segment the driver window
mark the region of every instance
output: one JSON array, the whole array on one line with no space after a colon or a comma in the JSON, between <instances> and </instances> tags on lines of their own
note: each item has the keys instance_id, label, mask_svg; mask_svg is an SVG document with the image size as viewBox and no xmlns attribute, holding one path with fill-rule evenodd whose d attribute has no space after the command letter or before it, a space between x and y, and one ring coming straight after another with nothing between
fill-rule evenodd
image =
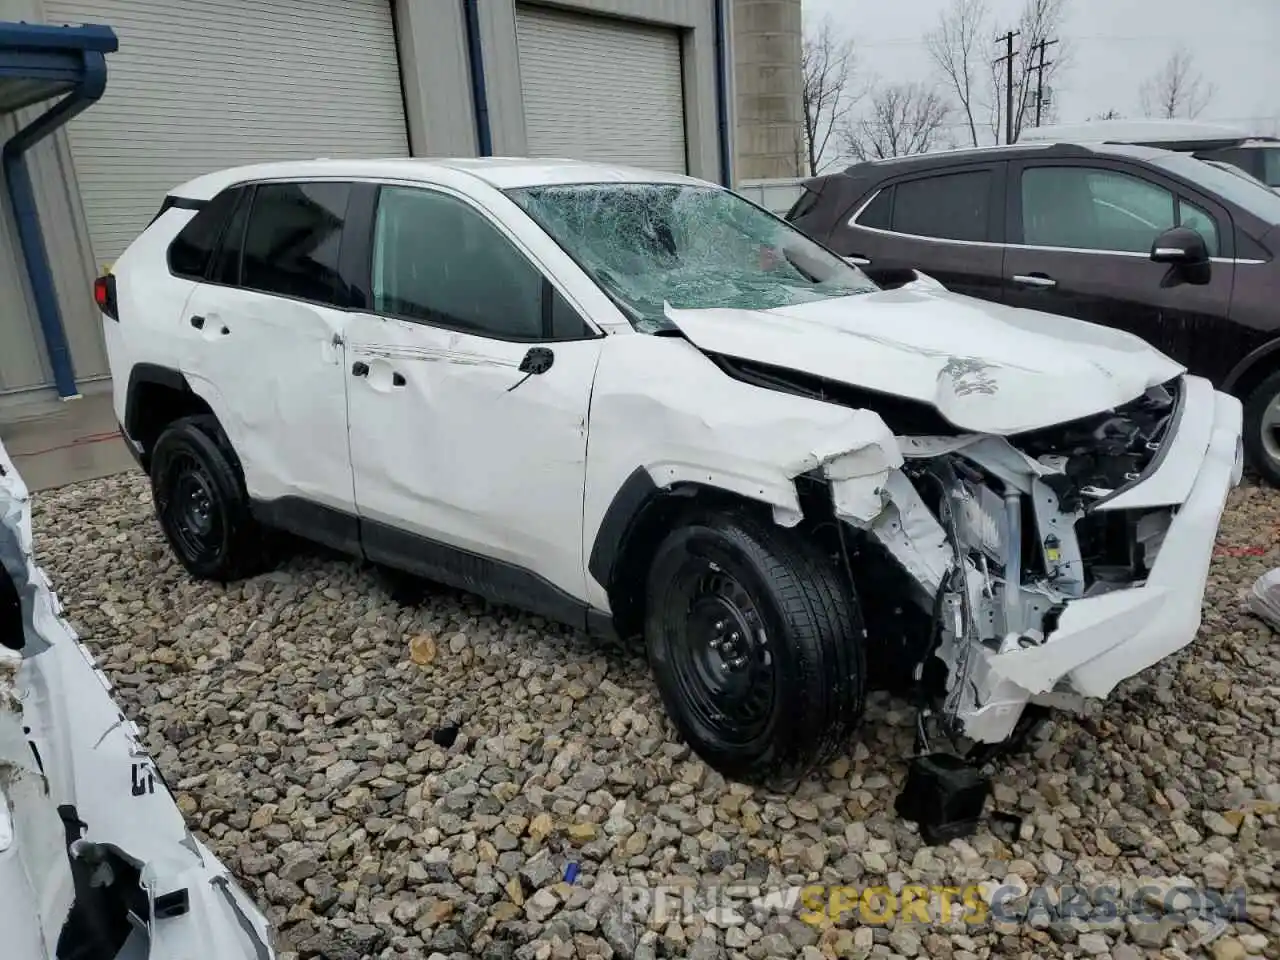
<instances>
[{"instance_id":1,"label":"driver window","mask_svg":"<svg viewBox=\"0 0 1280 960\"><path fill-rule=\"evenodd\" d=\"M374 236L372 287L374 311L481 335L506 340L570 339L591 335L585 324L545 281L541 272L488 219L466 203L451 196L421 188L387 186L380 190ZM553 298L544 308L546 296Z\"/></svg>"},{"instance_id":2,"label":"driver window","mask_svg":"<svg viewBox=\"0 0 1280 960\"><path fill-rule=\"evenodd\" d=\"M1026 245L1118 252L1149 253L1155 240L1160 234L1176 225L1175 198L1172 192L1136 177L1106 169L1072 166L1068 167L1034 167L1024 170L1021 180L1023 241Z\"/></svg>"}]
</instances>

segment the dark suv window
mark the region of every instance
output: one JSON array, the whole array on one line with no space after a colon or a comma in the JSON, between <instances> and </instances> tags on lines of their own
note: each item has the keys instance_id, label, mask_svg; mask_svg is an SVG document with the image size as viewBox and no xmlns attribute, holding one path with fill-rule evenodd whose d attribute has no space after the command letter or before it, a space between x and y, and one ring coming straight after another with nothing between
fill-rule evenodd
<instances>
[{"instance_id":1,"label":"dark suv window","mask_svg":"<svg viewBox=\"0 0 1280 960\"><path fill-rule=\"evenodd\" d=\"M891 230L892 203L894 188L891 186L880 191L858 216L856 222L860 226L883 230Z\"/></svg>"},{"instance_id":2,"label":"dark suv window","mask_svg":"<svg viewBox=\"0 0 1280 960\"><path fill-rule=\"evenodd\" d=\"M329 182L260 184L255 190L244 239L240 283L245 288L323 303L341 304L343 287L339 273L339 250L350 190L350 184Z\"/></svg>"},{"instance_id":3,"label":"dark suv window","mask_svg":"<svg viewBox=\"0 0 1280 960\"><path fill-rule=\"evenodd\" d=\"M384 187L380 192L374 237L372 291L376 311L501 339L575 339L591 336L591 331L538 270L491 222L464 202L444 194L420 188Z\"/></svg>"},{"instance_id":4,"label":"dark suv window","mask_svg":"<svg viewBox=\"0 0 1280 960\"><path fill-rule=\"evenodd\" d=\"M895 186L892 204L892 230L898 233L948 240L983 241L987 239L990 202L990 170L976 170L900 182Z\"/></svg>"},{"instance_id":5,"label":"dark suv window","mask_svg":"<svg viewBox=\"0 0 1280 960\"><path fill-rule=\"evenodd\" d=\"M211 200L191 219L170 244L168 251L168 263L171 273L197 281L204 279L213 252L217 246L225 225L243 191L238 187L232 187L221 192Z\"/></svg>"}]
</instances>

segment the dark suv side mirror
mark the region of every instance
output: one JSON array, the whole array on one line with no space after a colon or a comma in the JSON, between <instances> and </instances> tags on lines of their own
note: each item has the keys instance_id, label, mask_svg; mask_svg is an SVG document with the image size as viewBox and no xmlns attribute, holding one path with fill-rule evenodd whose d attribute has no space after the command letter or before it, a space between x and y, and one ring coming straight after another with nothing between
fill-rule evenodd
<instances>
[{"instance_id":1,"label":"dark suv side mirror","mask_svg":"<svg viewBox=\"0 0 1280 960\"><path fill-rule=\"evenodd\" d=\"M1211 264L1207 246L1203 236L1197 231L1188 227L1175 227L1159 235L1154 242L1150 258L1153 262L1167 264L1173 268L1166 278L1165 286L1173 285L1180 281L1198 285L1209 283L1211 272Z\"/></svg>"}]
</instances>

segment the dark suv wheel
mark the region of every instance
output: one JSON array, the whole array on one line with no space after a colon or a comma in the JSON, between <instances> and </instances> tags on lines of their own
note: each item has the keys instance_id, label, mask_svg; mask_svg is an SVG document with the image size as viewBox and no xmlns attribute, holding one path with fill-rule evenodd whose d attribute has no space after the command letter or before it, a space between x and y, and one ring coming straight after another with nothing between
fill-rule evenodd
<instances>
[{"instance_id":1,"label":"dark suv wheel","mask_svg":"<svg viewBox=\"0 0 1280 960\"><path fill-rule=\"evenodd\" d=\"M683 738L711 766L729 778L770 784L792 780L841 750L862 716L865 694L865 634L856 599L836 565L793 532L759 521L744 511L691 517L669 535L657 550L648 575L645 632L650 662L666 709Z\"/></svg>"},{"instance_id":2,"label":"dark suv wheel","mask_svg":"<svg viewBox=\"0 0 1280 960\"><path fill-rule=\"evenodd\" d=\"M259 528L251 516L243 480L232 450L215 418L203 415L178 419L161 434L151 454L151 476L155 508L162 530L179 561L196 578L226 582L257 573L267 562L265 544Z\"/></svg>"},{"instance_id":3,"label":"dark suv wheel","mask_svg":"<svg viewBox=\"0 0 1280 960\"><path fill-rule=\"evenodd\" d=\"M1244 401L1243 428L1246 459L1272 486L1280 486L1280 370L1269 376L1256 387Z\"/></svg>"}]
</instances>

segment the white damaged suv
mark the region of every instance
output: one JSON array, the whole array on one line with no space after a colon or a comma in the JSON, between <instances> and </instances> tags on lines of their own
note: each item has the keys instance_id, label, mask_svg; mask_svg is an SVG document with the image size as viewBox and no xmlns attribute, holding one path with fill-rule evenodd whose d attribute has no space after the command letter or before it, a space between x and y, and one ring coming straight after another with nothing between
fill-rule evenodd
<instances>
[{"instance_id":1,"label":"white damaged suv","mask_svg":"<svg viewBox=\"0 0 1280 960\"><path fill-rule=\"evenodd\" d=\"M844 746L862 713L870 666L913 677L935 729L985 745L1007 741L1031 709L1078 707L1193 640L1220 514L1241 473L1241 405L1132 336L1068 319L966 299L923 281L882 291L855 267L734 193L691 178L565 160L303 161L235 169L202 177L174 190L153 222L97 284L122 431L153 482L157 516L178 558L197 578L248 576L267 562L266 532L278 529L592 631L643 637L665 705L682 734L705 760L732 778L789 779Z\"/></svg>"}]
</instances>

